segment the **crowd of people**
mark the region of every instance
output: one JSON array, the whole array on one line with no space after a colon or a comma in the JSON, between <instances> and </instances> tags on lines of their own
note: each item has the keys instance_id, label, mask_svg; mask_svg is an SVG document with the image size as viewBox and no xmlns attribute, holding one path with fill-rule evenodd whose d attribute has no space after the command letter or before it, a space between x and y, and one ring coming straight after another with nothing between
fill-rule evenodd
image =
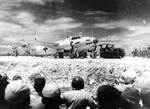
<instances>
[{"instance_id":1,"label":"crowd of people","mask_svg":"<svg viewBox=\"0 0 150 109\"><path fill-rule=\"evenodd\" d=\"M62 92L60 87L59 87L57 83L47 83L45 77L41 75L36 75L33 80L32 89L33 87L34 91L31 91L31 86L30 86L25 82L22 79L19 75L14 76L12 80L8 82L8 78L7 75L0 75L0 109L150 109L150 82L143 84L142 88L138 89L137 89L133 87L126 87L125 90L121 91L113 86L109 85L102 85L98 86L96 96L96 98L93 98L93 94L84 90L84 81L82 77L78 76L73 77L71 84L72 90Z\"/></svg>"},{"instance_id":2,"label":"crowd of people","mask_svg":"<svg viewBox=\"0 0 150 109\"><path fill-rule=\"evenodd\" d=\"M138 49L134 49L132 52L132 56L135 57L141 57L150 58L150 47L146 47L144 48Z\"/></svg>"}]
</instances>

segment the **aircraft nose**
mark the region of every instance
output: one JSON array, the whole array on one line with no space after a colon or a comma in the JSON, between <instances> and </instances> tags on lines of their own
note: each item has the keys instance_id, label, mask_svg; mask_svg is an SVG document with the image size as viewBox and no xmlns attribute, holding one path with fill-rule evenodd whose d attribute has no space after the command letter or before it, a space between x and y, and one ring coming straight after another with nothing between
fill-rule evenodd
<instances>
[{"instance_id":1,"label":"aircraft nose","mask_svg":"<svg viewBox=\"0 0 150 109\"><path fill-rule=\"evenodd\" d=\"M98 43L98 39L94 38L96 39L93 39L93 43L96 43L94 44Z\"/></svg>"}]
</instances>

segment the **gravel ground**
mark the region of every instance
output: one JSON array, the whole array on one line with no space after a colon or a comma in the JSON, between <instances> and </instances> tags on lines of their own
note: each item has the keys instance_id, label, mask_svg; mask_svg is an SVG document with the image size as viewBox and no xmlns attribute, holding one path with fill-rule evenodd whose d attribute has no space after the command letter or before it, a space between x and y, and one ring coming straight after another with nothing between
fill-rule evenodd
<instances>
[{"instance_id":1,"label":"gravel ground","mask_svg":"<svg viewBox=\"0 0 150 109\"><path fill-rule=\"evenodd\" d=\"M87 90L95 94L98 86L104 84L111 84L116 85L116 81L122 74L132 68L132 72L135 72L137 77L136 84L139 87L144 80L150 79L150 59L134 58L130 57L126 57L122 59L55 59L36 57L9 57L3 56L5 57L0 57L0 72L2 73L6 73L8 76L10 80L11 80L13 76L17 74L22 76L23 80L24 80L30 84L32 84L32 80L34 75L38 73L42 73L46 78L47 82L57 82L58 84L62 89L62 91L69 90L71 89L70 85L71 81L71 78L78 75L83 77L85 81L85 90Z\"/></svg>"}]
</instances>

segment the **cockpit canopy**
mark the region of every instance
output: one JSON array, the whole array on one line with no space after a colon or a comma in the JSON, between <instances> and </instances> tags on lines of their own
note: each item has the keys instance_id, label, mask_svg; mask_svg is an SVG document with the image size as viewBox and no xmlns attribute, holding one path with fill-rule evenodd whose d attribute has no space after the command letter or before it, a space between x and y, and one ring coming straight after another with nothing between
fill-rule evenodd
<instances>
[{"instance_id":1,"label":"cockpit canopy","mask_svg":"<svg viewBox=\"0 0 150 109\"><path fill-rule=\"evenodd\" d=\"M74 36L76 37L72 37L71 40L81 39L80 38L82 37L80 36Z\"/></svg>"}]
</instances>

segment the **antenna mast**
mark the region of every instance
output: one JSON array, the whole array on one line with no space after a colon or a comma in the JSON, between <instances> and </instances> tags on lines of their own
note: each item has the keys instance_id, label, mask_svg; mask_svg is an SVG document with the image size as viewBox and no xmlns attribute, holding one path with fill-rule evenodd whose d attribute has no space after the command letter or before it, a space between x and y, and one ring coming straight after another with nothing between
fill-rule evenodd
<instances>
[{"instance_id":1,"label":"antenna mast","mask_svg":"<svg viewBox=\"0 0 150 109\"><path fill-rule=\"evenodd\" d=\"M92 35L90 36L94 37L94 34L92 29L91 32Z\"/></svg>"}]
</instances>

